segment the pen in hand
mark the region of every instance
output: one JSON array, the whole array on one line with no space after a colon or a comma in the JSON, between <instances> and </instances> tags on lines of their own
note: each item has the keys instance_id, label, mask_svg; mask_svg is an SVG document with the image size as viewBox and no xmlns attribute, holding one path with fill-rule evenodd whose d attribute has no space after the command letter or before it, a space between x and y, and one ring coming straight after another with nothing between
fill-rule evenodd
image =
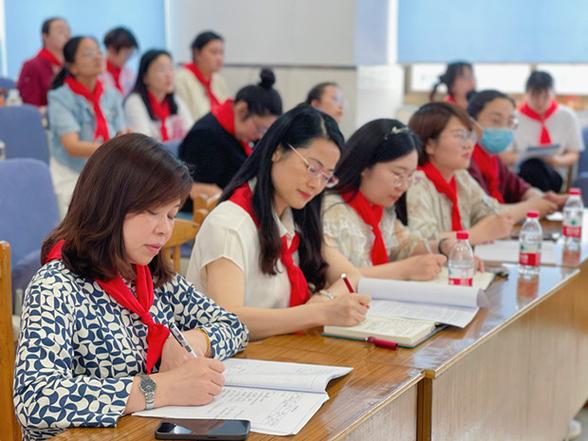
<instances>
[{"instance_id":1,"label":"pen in hand","mask_svg":"<svg viewBox=\"0 0 588 441\"><path fill-rule=\"evenodd\" d=\"M181 332L173 322L169 322L168 327L172 335L181 346L191 355L195 358L199 357L198 356L192 347Z\"/></svg>"},{"instance_id":2,"label":"pen in hand","mask_svg":"<svg viewBox=\"0 0 588 441\"><path fill-rule=\"evenodd\" d=\"M346 273L342 273L340 277L342 279L346 286L350 294L354 294L354 289L347 276Z\"/></svg>"}]
</instances>

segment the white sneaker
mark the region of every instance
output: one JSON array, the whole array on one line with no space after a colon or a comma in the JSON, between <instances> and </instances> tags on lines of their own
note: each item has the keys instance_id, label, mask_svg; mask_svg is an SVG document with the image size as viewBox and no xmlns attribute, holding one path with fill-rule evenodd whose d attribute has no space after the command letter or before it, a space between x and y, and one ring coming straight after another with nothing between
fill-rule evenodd
<instances>
[{"instance_id":1,"label":"white sneaker","mask_svg":"<svg viewBox=\"0 0 588 441\"><path fill-rule=\"evenodd\" d=\"M582 427L580 422L576 419L572 419L569 423L568 425L568 429L567 440L572 440L576 438L580 435L582 431Z\"/></svg>"}]
</instances>

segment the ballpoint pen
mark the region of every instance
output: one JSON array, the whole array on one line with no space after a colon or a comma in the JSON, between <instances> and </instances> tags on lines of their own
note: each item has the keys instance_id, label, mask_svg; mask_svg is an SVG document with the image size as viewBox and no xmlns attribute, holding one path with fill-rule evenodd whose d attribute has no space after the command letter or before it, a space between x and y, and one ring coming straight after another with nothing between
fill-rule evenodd
<instances>
[{"instance_id":1,"label":"ballpoint pen","mask_svg":"<svg viewBox=\"0 0 588 441\"><path fill-rule=\"evenodd\" d=\"M199 357L198 356L192 347L189 343L185 338L181 332L173 322L168 323L168 327L172 335L181 346L191 355L195 358Z\"/></svg>"}]
</instances>

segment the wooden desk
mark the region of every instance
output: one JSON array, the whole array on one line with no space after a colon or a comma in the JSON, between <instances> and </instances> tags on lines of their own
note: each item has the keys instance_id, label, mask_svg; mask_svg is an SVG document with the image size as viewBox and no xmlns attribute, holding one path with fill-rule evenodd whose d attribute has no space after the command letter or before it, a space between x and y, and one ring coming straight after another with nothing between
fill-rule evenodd
<instances>
[{"instance_id":1,"label":"wooden desk","mask_svg":"<svg viewBox=\"0 0 588 441\"><path fill-rule=\"evenodd\" d=\"M246 358L266 359L307 363L328 364L354 367L353 371L345 377L332 381L327 390L330 398L297 436L286 438L290 440L391 440L412 441L416 439L417 417L417 385L423 378L421 371L413 368L373 362L364 359L352 351L347 354L326 353L313 349L312 337L302 348L292 348L287 344L290 340L284 339L284 344L261 342L251 343L242 355ZM155 428L159 425L159 420L128 416L122 418L117 428L111 429L93 429L85 428L68 430L53 439L60 441L69 440L99 441L112 440L153 440ZM284 437L273 436L251 433L249 440L284 440ZM305 336L295 337L306 342Z\"/></svg>"},{"instance_id":2,"label":"wooden desk","mask_svg":"<svg viewBox=\"0 0 588 441\"><path fill-rule=\"evenodd\" d=\"M544 267L535 285L518 281L517 266L509 266L509 280L499 279L488 290L489 306L483 309L466 329L451 328L438 334L415 349L401 349L395 352L374 349L364 344L313 336L312 349L345 357L351 352L360 354L368 363L398 365L422 369L425 378L419 386L419 440L559 440L564 438L568 422L575 414L588 396L588 319L588 295L582 294L582 280L579 271L567 268ZM269 344L288 345L293 348L310 346L308 339L285 336L267 340Z\"/></svg>"}]
</instances>

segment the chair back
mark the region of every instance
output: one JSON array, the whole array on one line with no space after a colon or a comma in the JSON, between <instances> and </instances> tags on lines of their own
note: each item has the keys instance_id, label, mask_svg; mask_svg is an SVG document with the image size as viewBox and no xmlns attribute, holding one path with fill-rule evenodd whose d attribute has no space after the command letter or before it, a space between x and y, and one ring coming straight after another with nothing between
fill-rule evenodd
<instances>
[{"instance_id":1,"label":"chair back","mask_svg":"<svg viewBox=\"0 0 588 441\"><path fill-rule=\"evenodd\" d=\"M0 423L0 440L12 441L21 440L21 435L20 428L15 416L13 404L13 379L15 355L14 337L12 327L12 307L11 266L10 245L5 241L0 241Z\"/></svg>"},{"instance_id":2,"label":"chair back","mask_svg":"<svg viewBox=\"0 0 588 441\"><path fill-rule=\"evenodd\" d=\"M16 83L13 79L6 77L0 77L0 88L7 89L7 90L16 89L17 87Z\"/></svg>"},{"instance_id":3,"label":"chair back","mask_svg":"<svg viewBox=\"0 0 588 441\"><path fill-rule=\"evenodd\" d=\"M6 158L34 158L49 164L49 151L47 134L43 128L40 112L36 107L26 104L16 106L8 106L0 107L0 140L4 142L5 146Z\"/></svg>"},{"instance_id":4,"label":"chair back","mask_svg":"<svg viewBox=\"0 0 588 441\"><path fill-rule=\"evenodd\" d=\"M179 274L181 267L181 245L194 240L198 231L200 225L190 220L176 218L175 221L173 231L171 236L164 248L165 255L172 260L174 271Z\"/></svg>"},{"instance_id":5,"label":"chair back","mask_svg":"<svg viewBox=\"0 0 588 441\"><path fill-rule=\"evenodd\" d=\"M10 242L12 251L13 286L15 290L26 288L30 279L40 266L40 251L43 240L56 226L59 220L59 215L56 199L48 166L43 162L34 159L22 158L0 161L0 205L1 209L0 240L6 240Z\"/></svg>"}]
</instances>

